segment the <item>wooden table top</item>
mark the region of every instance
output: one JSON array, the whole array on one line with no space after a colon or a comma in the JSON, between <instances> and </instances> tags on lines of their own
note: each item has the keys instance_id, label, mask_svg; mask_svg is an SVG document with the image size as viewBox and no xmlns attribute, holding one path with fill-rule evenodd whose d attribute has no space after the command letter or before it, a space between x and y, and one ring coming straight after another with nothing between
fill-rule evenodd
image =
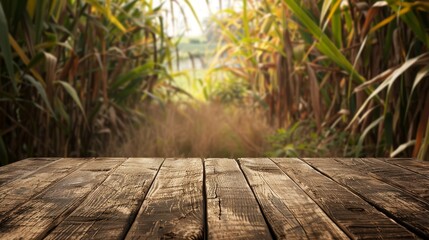
<instances>
[{"instance_id":1,"label":"wooden table top","mask_svg":"<svg viewBox=\"0 0 429 240\"><path fill-rule=\"evenodd\" d=\"M394 239L429 238L429 163L410 159L271 159L265 158L247 159L209 159L99 158L95 159L63 158L59 159L26 159L0 168L0 239L67 239L71 238L98 239L206 239L358 239Z\"/></svg>"}]
</instances>

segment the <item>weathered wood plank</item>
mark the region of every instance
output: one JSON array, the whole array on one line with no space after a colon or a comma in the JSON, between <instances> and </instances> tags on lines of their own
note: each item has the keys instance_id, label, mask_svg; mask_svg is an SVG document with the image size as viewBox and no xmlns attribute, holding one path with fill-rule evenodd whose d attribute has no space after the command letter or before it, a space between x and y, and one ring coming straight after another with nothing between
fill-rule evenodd
<instances>
[{"instance_id":1,"label":"weathered wood plank","mask_svg":"<svg viewBox=\"0 0 429 240\"><path fill-rule=\"evenodd\" d=\"M382 238L396 239L400 238L405 239L411 239L417 237L405 228L394 221L365 201L331 179L323 175L299 159L284 158L282 159L271 159L308 194L330 217L334 221L353 239L384 239Z\"/></svg>"},{"instance_id":2,"label":"weathered wood plank","mask_svg":"<svg viewBox=\"0 0 429 240\"><path fill-rule=\"evenodd\" d=\"M0 187L18 178L23 177L34 172L55 160L59 159L57 158L28 158L30 159L26 159L4 166L3 165L0 169Z\"/></svg>"},{"instance_id":3,"label":"weathered wood plank","mask_svg":"<svg viewBox=\"0 0 429 240\"><path fill-rule=\"evenodd\" d=\"M413 159L381 159L384 161L404 168L422 175L429 177L429 161L424 161Z\"/></svg>"},{"instance_id":4,"label":"weathered wood plank","mask_svg":"<svg viewBox=\"0 0 429 240\"><path fill-rule=\"evenodd\" d=\"M164 159L137 158L133 158L127 160L111 173L107 179L81 203L77 209L73 212L44 239L123 239L131 225L151 184Z\"/></svg>"},{"instance_id":5,"label":"weathered wood plank","mask_svg":"<svg viewBox=\"0 0 429 240\"><path fill-rule=\"evenodd\" d=\"M361 172L351 168L334 159L302 159L339 183L347 187L362 198L369 202L390 217L411 229L417 234L421 236L429 237L429 205L419 200L412 195L400 189L383 182L368 175L367 172Z\"/></svg>"},{"instance_id":6,"label":"weathered wood plank","mask_svg":"<svg viewBox=\"0 0 429 240\"><path fill-rule=\"evenodd\" d=\"M269 230L256 199L247 183L245 178L235 160L231 159L205 159L206 185L207 209L208 239L229 239L233 236L234 239L272 239Z\"/></svg>"},{"instance_id":7,"label":"weathered wood plank","mask_svg":"<svg viewBox=\"0 0 429 240\"><path fill-rule=\"evenodd\" d=\"M365 172L371 176L391 185L398 187L420 198L429 203L429 178L424 176L394 165L372 158L371 159L353 158L349 158L345 159L340 159L341 163L359 171Z\"/></svg>"},{"instance_id":8,"label":"weathered wood plank","mask_svg":"<svg viewBox=\"0 0 429 240\"><path fill-rule=\"evenodd\" d=\"M251 159L246 158L238 160L246 176L258 199L263 211L277 238L282 239L288 238L295 239L349 239L309 196L301 189L270 160L265 158Z\"/></svg>"},{"instance_id":9,"label":"weathered wood plank","mask_svg":"<svg viewBox=\"0 0 429 240\"><path fill-rule=\"evenodd\" d=\"M1 187L0 192L0 221L7 215L9 211L14 209L27 201L37 194L48 188L52 184L60 180L74 171L81 165L90 160L86 159L75 159L65 158L46 165L41 168L34 167L38 170L11 182Z\"/></svg>"},{"instance_id":10,"label":"weathered wood plank","mask_svg":"<svg viewBox=\"0 0 429 240\"><path fill-rule=\"evenodd\" d=\"M204 235L204 215L203 192L203 163L201 159L192 158L194 159L166 159L163 164L152 186L149 191L131 228L127 235L126 239L164 239L168 238L183 239L202 239Z\"/></svg>"},{"instance_id":11,"label":"weathered wood plank","mask_svg":"<svg viewBox=\"0 0 429 240\"><path fill-rule=\"evenodd\" d=\"M76 208L88 194L106 179L111 170L115 169L118 165L125 161L125 159L98 159L84 164L76 171L70 174L61 180L52 185L46 190L15 209L7 214L0 223L0 239L38 239L42 238Z\"/></svg>"}]
</instances>

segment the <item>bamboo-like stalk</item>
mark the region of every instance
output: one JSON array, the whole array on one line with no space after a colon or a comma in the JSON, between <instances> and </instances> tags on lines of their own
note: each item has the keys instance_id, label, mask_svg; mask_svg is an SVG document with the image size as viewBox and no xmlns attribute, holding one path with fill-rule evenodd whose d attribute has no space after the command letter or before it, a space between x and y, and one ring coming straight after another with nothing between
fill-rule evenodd
<instances>
[{"instance_id":1,"label":"bamboo-like stalk","mask_svg":"<svg viewBox=\"0 0 429 240\"><path fill-rule=\"evenodd\" d=\"M327 0L323 1L277 0L267 0L261 1L243 0L243 4L246 8L238 12L234 9L227 9L220 13L215 21L221 30L220 46L228 46L226 53L236 56L223 59L225 67L221 68L248 82L255 87L262 85L266 86L260 93L270 107L270 117L277 120L280 126L289 125L308 118L316 121L320 131L325 132L334 127L339 132L347 131L351 135L347 148L355 149L350 154L354 156L390 156L390 154L428 159L426 148L429 142L426 129L428 124L424 102L427 97L429 88L428 81L424 81L428 72L427 60L429 32L429 5L421 1L359 1ZM255 66L270 66L256 69L265 76L259 79L254 79ZM218 51L225 51L224 47ZM236 66L233 70L230 65Z\"/></svg>"},{"instance_id":2,"label":"bamboo-like stalk","mask_svg":"<svg viewBox=\"0 0 429 240\"><path fill-rule=\"evenodd\" d=\"M161 9L150 1L95 0L57 1L38 0L34 1L18 0L14 1L0 0L0 123L0 156L2 164L29 156L78 156L92 155L101 150L108 144L107 139L114 134L120 138L126 125L134 124L141 105L141 99L156 88L168 85L160 85L154 84L168 77L167 71L162 71L163 63L171 59L166 50L173 44L164 35L165 30L159 17ZM161 51L163 56L157 56Z\"/></svg>"}]
</instances>

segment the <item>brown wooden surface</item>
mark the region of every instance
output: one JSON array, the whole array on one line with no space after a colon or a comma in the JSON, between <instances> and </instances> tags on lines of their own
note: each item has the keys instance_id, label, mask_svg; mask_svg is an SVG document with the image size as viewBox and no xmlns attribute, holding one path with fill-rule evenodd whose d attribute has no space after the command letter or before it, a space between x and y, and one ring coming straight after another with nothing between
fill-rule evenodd
<instances>
[{"instance_id":1,"label":"brown wooden surface","mask_svg":"<svg viewBox=\"0 0 429 240\"><path fill-rule=\"evenodd\" d=\"M311 200L305 192L301 189L269 159L254 158L256 159L240 159L239 161L251 187L253 188L261 206L264 211L268 221L274 231L277 238L282 239L289 237L298 239L304 236L310 239L349 239L322 210L315 202Z\"/></svg>"},{"instance_id":2,"label":"brown wooden surface","mask_svg":"<svg viewBox=\"0 0 429 240\"><path fill-rule=\"evenodd\" d=\"M237 239L271 239L270 233L258 204L248 184L236 161L232 159L205 159L206 182L208 237L214 239L230 239L232 235Z\"/></svg>"},{"instance_id":3,"label":"brown wooden surface","mask_svg":"<svg viewBox=\"0 0 429 240\"><path fill-rule=\"evenodd\" d=\"M0 221L6 216L9 211L14 209L32 198L32 197L41 192L53 183L58 181L77 169L80 165L88 161L88 159L61 159L38 169L30 174L23 174L23 176L1 187L0 192Z\"/></svg>"},{"instance_id":4,"label":"brown wooden surface","mask_svg":"<svg viewBox=\"0 0 429 240\"><path fill-rule=\"evenodd\" d=\"M106 160L90 161L77 170L66 177L50 186L49 191L45 191L37 195L7 214L0 222L1 229L0 234L0 239L36 239L44 236L76 208L88 194L92 191L108 176L108 172L112 170L125 160Z\"/></svg>"},{"instance_id":5,"label":"brown wooden surface","mask_svg":"<svg viewBox=\"0 0 429 240\"><path fill-rule=\"evenodd\" d=\"M230 239L409 239L418 238L429 239L429 163L408 159L300 159L296 158L220 159L184 159L120 158L74 159L43 158L39 159L28 159L0 168L0 239Z\"/></svg>"},{"instance_id":6,"label":"brown wooden surface","mask_svg":"<svg viewBox=\"0 0 429 240\"><path fill-rule=\"evenodd\" d=\"M30 158L32 159L27 159L16 162L0 168L0 187L3 185L8 183L18 178L21 178L52 162L53 161L59 159L57 158Z\"/></svg>"},{"instance_id":7,"label":"brown wooden surface","mask_svg":"<svg viewBox=\"0 0 429 240\"><path fill-rule=\"evenodd\" d=\"M194 158L192 159L166 159L161 168L154 182L152 187L147 195L135 220L127 236L127 239L166 239L170 238L187 239L199 239L204 237L204 216L203 193L203 160Z\"/></svg>"},{"instance_id":8,"label":"brown wooden surface","mask_svg":"<svg viewBox=\"0 0 429 240\"><path fill-rule=\"evenodd\" d=\"M346 165L356 170L370 174L371 176L391 185L393 185L418 197L425 200L429 204L429 178L406 169L385 162L377 159L365 159L355 158L353 159L342 159L341 162Z\"/></svg>"},{"instance_id":9,"label":"brown wooden surface","mask_svg":"<svg viewBox=\"0 0 429 240\"><path fill-rule=\"evenodd\" d=\"M305 161L313 166L339 183L346 186L356 194L371 204L375 206L387 215L395 220L420 234L429 236L429 205L422 200L396 187L379 180L372 177L366 172L355 170L342 162L348 160L334 159L305 159Z\"/></svg>"},{"instance_id":10,"label":"brown wooden surface","mask_svg":"<svg viewBox=\"0 0 429 240\"><path fill-rule=\"evenodd\" d=\"M418 161L411 159L381 159L384 161L404 168L419 174L429 177L429 162L427 161Z\"/></svg>"},{"instance_id":11,"label":"brown wooden surface","mask_svg":"<svg viewBox=\"0 0 429 240\"><path fill-rule=\"evenodd\" d=\"M288 158L290 159L272 159L276 164L302 188L328 215L342 229L352 238L376 239L389 238L399 238L408 239L415 238L414 234L379 211L373 206L350 191L345 187L338 184L331 179L326 177L322 174L304 162L298 159Z\"/></svg>"},{"instance_id":12,"label":"brown wooden surface","mask_svg":"<svg viewBox=\"0 0 429 240\"><path fill-rule=\"evenodd\" d=\"M54 229L54 230L46 239L57 239L61 238L66 239L74 238L97 239L123 238L130 227L130 224L134 219L151 184L163 161L162 159L136 159L129 159L123 163L95 190L81 203L79 207Z\"/></svg>"}]
</instances>

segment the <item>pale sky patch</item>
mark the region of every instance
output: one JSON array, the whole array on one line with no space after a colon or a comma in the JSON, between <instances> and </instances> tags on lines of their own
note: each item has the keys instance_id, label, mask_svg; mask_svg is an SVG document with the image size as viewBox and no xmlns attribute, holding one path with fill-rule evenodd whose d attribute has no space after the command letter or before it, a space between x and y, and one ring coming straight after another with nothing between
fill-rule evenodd
<instances>
[{"instance_id":1,"label":"pale sky patch","mask_svg":"<svg viewBox=\"0 0 429 240\"><path fill-rule=\"evenodd\" d=\"M167 31L170 36L178 36L184 33L186 37L187 36L199 36L203 35L203 29L201 29L190 8L186 5L184 0L177 0L177 2L181 4L185 13L186 21L179 7L176 3L173 3L174 19L175 19L174 28L172 22L170 4L169 0L167 0L163 6L166 11L165 15L167 18L166 22L167 26ZM189 0L193 7L200 21L203 25L204 20L208 18L213 14L219 11L220 7L224 8L228 7L232 4L233 0L208 0L208 5L206 0ZM163 0L154 0L154 4L159 4ZM185 21L189 25L186 27Z\"/></svg>"}]
</instances>

